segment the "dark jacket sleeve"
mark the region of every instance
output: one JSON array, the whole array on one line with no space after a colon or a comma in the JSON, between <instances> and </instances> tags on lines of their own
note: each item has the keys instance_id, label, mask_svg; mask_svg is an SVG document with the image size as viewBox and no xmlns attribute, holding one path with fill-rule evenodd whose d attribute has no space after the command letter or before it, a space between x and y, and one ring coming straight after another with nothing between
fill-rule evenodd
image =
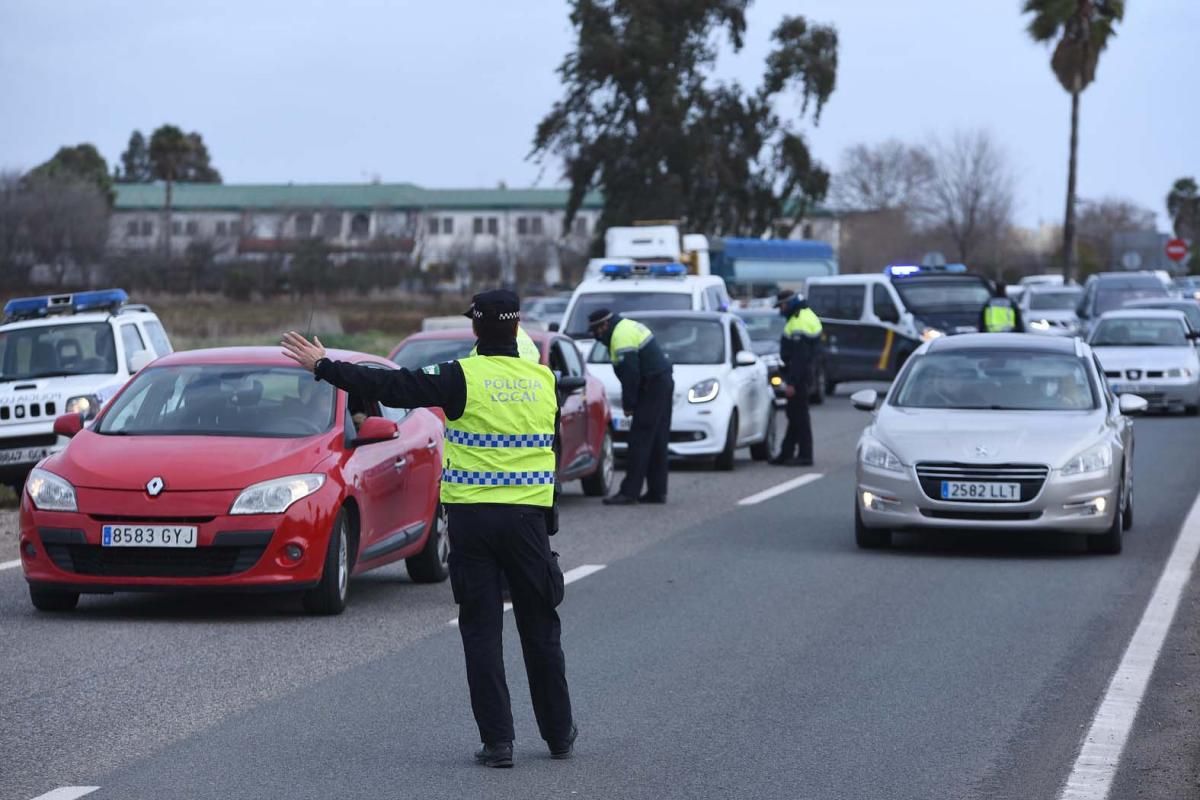
<instances>
[{"instance_id":1,"label":"dark jacket sleeve","mask_svg":"<svg viewBox=\"0 0 1200 800\"><path fill-rule=\"evenodd\" d=\"M1015 303L1012 304L1015 319L1014 330L1016 332L1022 333L1026 332L1024 319L1019 306Z\"/></svg>"},{"instance_id":2,"label":"dark jacket sleeve","mask_svg":"<svg viewBox=\"0 0 1200 800\"><path fill-rule=\"evenodd\" d=\"M393 370L373 368L323 358L318 362L314 371L316 378L327 382L352 394L377 401L387 406L401 408L436 407L443 409L448 419L457 419L464 413L466 401L465 377L461 365L456 362L449 362L415 372L404 368Z\"/></svg>"},{"instance_id":3,"label":"dark jacket sleeve","mask_svg":"<svg viewBox=\"0 0 1200 800\"><path fill-rule=\"evenodd\" d=\"M622 354L619 361L614 365L614 371L621 384L622 390L622 408L628 414L637 406L639 398L639 392L642 374L640 359L640 354L638 350L630 350Z\"/></svg>"}]
</instances>

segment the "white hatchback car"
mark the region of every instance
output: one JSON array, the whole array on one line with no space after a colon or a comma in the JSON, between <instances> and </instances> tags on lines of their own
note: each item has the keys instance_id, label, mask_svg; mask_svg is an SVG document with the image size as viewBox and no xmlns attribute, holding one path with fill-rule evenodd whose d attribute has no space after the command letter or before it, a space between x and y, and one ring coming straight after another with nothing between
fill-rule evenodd
<instances>
[{"instance_id":1,"label":"white hatchback car","mask_svg":"<svg viewBox=\"0 0 1200 800\"><path fill-rule=\"evenodd\" d=\"M751 339L743 321L732 313L686 312L649 312L628 315L651 328L658 343L672 363L675 385L669 446L672 457L714 457L717 469L732 470L736 448L749 446L754 460L765 460L772 455L776 440L776 419L773 392L767 380L767 365L751 350ZM622 412L620 383L612 366L607 347L597 342L588 356L589 370L604 383L612 412L615 452L620 455L626 450L630 419Z\"/></svg>"}]
</instances>

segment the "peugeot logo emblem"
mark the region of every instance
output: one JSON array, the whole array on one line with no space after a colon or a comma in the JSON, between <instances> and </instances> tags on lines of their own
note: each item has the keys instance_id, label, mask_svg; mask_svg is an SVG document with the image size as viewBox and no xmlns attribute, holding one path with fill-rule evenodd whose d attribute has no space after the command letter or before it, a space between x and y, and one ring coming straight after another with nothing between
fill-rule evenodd
<instances>
[{"instance_id":1,"label":"peugeot logo emblem","mask_svg":"<svg viewBox=\"0 0 1200 800\"><path fill-rule=\"evenodd\" d=\"M163 480L161 477L155 476L146 485L146 490L151 497L157 497L163 490L165 485Z\"/></svg>"},{"instance_id":2,"label":"peugeot logo emblem","mask_svg":"<svg viewBox=\"0 0 1200 800\"><path fill-rule=\"evenodd\" d=\"M975 446L975 453L978 457L982 458L986 458L992 455L992 452L983 446Z\"/></svg>"}]
</instances>

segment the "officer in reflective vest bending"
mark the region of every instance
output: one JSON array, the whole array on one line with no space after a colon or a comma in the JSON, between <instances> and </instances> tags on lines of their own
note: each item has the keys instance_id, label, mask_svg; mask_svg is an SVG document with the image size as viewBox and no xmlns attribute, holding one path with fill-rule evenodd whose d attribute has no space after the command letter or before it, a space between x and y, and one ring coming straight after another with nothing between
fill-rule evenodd
<instances>
[{"instance_id":1,"label":"officer in reflective vest bending","mask_svg":"<svg viewBox=\"0 0 1200 800\"><path fill-rule=\"evenodd\" d=\"M489 767L512 767L514 731L502 652L502 575L509 585L538 727L554 759L570 758L577 734L572 715L556 608L563 599L564 579L547 537L555 532L554 495L556 465L553 447L559 409L554 374L541 364L519 357L516 339L520 302L513 292L498 290L476 295L469 312L478 341L478 355L416 371L372 369L327 359L318 339L311 344L293 331L283 337L285 352L321 380L392 407L442 407L447 419L440 500L447 510L451 548L449 567L453 594L459 606L459 630L463 642L472 707L483 745L475 759Z\"/></svg>"},{"instance_id":2,"label":"officer in reflective vest bending","mask_svg":"<svg viewBox=\"0 0 1200 800\"><path fill-rule=\"evenodd\" d=\"M622 407L625 415L632 418L629 427L626 475L618 492L602 501L607 505L630 505L638 503L666 503L668 483L668 451L674 386L670 362L655 340L651 331L642 323L627 319L606 309L599 309L589 314L589 331L607 347L622 389ZM644 481L648 490L640 495Z\"/></svg>"},{"instance_id":3,"label":"officer in reflective vest bending","mask_svg":"<svg viewBox=\"0 0 1200 800\"><path fill-rule=\"evenodd\" d=\"M996 282L992 298L987 301L982 309L979 330L983 332L1026 332L1019 310L1014 302L1007 297L1006 286L1003 282Z\"/></svg>"},{"instance_id":4,"label":"officer in reflective vest bending","mask_svg":"<svg viewBox=\"0 0 1200 800\"><path fill-rule=\"evenodd\" d=\"M804 297L785 290L778 295L776 303L786 322L780 341L780 356L782 363L782 375L785 384L787 428L780 452L769 462L776 465L797 466L810 466L813 462L813 450L809 402L814 360L817 356L822 328L820 320L808 305Z\"/></svg>"}]
</instances>

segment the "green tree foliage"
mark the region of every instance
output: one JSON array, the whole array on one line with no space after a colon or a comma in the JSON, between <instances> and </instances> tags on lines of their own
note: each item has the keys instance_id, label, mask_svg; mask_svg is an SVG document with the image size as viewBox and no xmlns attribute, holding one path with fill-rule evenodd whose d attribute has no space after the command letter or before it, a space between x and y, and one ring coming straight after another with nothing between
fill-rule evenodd
<instances>
[{"instance_id":1,"label":"green tree foliage","mask_svg":"<svg viewBox=\"0 0 1200 800\"><path fill-rule=\"evenodd\" d=\"M83 143L72 147L61 147L52 158L31 170L30 175L39 177L75 180L95 185L111 205L113 198L112 179L105 159L91 143Z\"/></svg>"},{"instance_id":2,"label":"green tree foliage","mask_svg":"<svg viewBox=\"0 0 1200 800\"><path fill-rule=\"evenodd\" d=\"M837 64L837 34L832 27L811 24L802 17L785 17L775 30L761 85L753 90L713 78L719 38L725 34L735 52L743 46L748 0L572 0L570 18L577 42L559 68L565 94L537 126L532 154L562 157L571 187L567 210L568 224L588 191L600 188L606 201L598 230L639 219L684 219L692 229L718 234L762 234L786 214L799 219L808 204L825 196L829 175L812 157L801 133L776 110L776 100L799 99L802 116L811 109L815 122L834 89Z\"/></svg>"},{"instance_id":3,"label":"green tree foliage","mask_svg":"<svg viewBox=\"0 0 1200 800\"><path fill-rule=\"evenodd\" d=\"M143 134L138 130L134 130L131 134L126 150L120 155L121 167L117 175L117 182L122 183L150 183L154 178L147 142Z\"/></svg>"},{"instance_id":4,"label":"green tree foliage","mask_svg":"<svg viewBox=\"0 0 1200 800\"><path fill-rule=\"evenodd\" d=\"M1200 188L1193 177L1184 177L1174 183L1166 199L1167 210L1172 222L1173 233L1178 237L1188 240L1190 244L1190 254L1188 260L1189 273L1195 274L1200 271L1200 216Z\"/></svg>"},{"instance_id":5,"label":"green tree foliage","mask_svg":"<svg viewBox=\"0 0 1200 800\"><path fill-rule=\"evenodd\" d=\"M1063 88L1072 97L1067 197L1063 234L1063 272L1070 279L1075 265L1077 160L1080 95L1095 79L1099 56L1115 33L1116 24L1123 19L1125 0L1025 0L1021 11L1032 16L1026 29L1033 40L1040 43L1057 42L1051 60L1051 68Z\"/></svg>"},{"instance_id":6,"label":"green tree foliage","mask_svg":"<svg viewBox=\"0 0 1200 800\"><path fill-rule=\"evenodd\" d=\"M209 183L221 183L221 177L218 171L212 167L208 151L199 132L186 133L176 126L167 124L155 130L151 136L148 148L148 156L151 178L168 182Z\"/></svg>"}]
</instances>

